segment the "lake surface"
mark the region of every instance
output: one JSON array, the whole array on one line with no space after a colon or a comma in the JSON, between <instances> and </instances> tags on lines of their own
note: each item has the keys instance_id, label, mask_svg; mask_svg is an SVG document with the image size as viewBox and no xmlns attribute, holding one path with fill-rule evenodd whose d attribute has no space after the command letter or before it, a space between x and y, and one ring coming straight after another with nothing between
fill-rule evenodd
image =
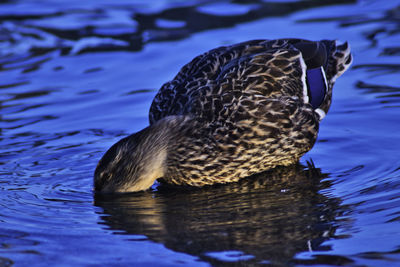
<instances>
[{"instance_id":1,"label":"lake surface","mask_svg":"<svg viewBox=\"0 0 400 267\"><path fill-rule=\"evenodd\" d=\"M67 1L63 4L57 0L2 1L0 10L0 266L150 265L155 266L252 266L256 265L277 266L400 266L400 1L361 0L311 1L265 1L139 0ZM171 188L154 185L151 191L112 197L95 196L92 189L93 173L98 160L109 147L119 139L148 125L148 112L152 99L161 85L173 77L181 66L197 55L215 47L252 39L285 37L346 40L351 44L354 57L353 67L336 82L331 110L320 126L319 138L314 148L301 159L299 165L277 169L237 183L194 190Z\"/></svg>"}]
</instances>

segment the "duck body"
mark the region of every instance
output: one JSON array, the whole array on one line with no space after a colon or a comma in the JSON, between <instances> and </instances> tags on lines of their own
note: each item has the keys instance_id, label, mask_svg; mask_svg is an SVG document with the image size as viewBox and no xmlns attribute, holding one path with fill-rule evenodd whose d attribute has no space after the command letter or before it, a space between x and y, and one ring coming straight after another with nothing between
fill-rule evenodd
<instances>
[{"instance_id":1,"label":"duck body","mask_svg":"<svg viewBox=\"0 0 400 267\"><path fill-rule=\"evenodd\" d=\"M95 172L95 190L106 192L125 192L146 190L157 178L171 184L197 186L233 182L256 173L262 172L280 165L289 165L297 162L301 156L312 148L317 138L320 121L328 111L331 103L333 86L336 79L350 66L352 59L348 43L339 45L334 41L325 40L316 42L299 39L280 39L276 40L255 40L217 48L198 56L182 68L173 80L163 85L154 99L149 112L150 126L139 132L121 140L110 148L100 161Z\"/></svg>"}]
</instances>

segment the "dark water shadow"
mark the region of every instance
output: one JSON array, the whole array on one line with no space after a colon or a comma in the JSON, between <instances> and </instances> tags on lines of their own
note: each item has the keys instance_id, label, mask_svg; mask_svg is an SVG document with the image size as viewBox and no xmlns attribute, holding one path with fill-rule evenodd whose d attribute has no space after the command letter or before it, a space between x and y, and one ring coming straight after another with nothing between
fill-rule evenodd
<instances>
[{"instance_id":1,"label":"dark water shadow","mask_svg":"<svg viewBox=\"0 0 400 267\"><path fill-rule=\"evenodd\" d=\"M311 165L307 168L299 165L284 168L280 168L231 184L196 189L190 188L173 188L160 185L156 191L114 196L95 195L95 205L102 208L104 212L101 216L101 223L116 234L124 234L144 236L148 239L162 244L166 247L175 251L197 256L202 260L215 265L233 265L265 263L278 266L302 262L298 259L292 260L297 253L305 251L327 251L332 248L323 244L325 240L335 237L335 232L340 222L336 218L344 214L348 208L341 206L341 199L320 194L320 190L330 188L330 182L320 180L328 176Z\"/></svg>"},{"instance_id":2,"label":"dark water shadow","mask_svg":"<svg viewBox=\"0 0 400 267\"><path fill-rule=\"evenodd\" d=\"M274 2L268 2L260 0L243 1L239 0L229 1L195 1L189 4L185 3L172 5L165 9L155 12L142 11L134 4L125 6L124 10L130 12L130 17L137 27L132 26L119 29L111 25L104 27L94 24L86 24L82 23L82 27L72 28L61 28L56 25L39 26L34 23L22 31L23 35L29 34L32 40L48 40L48 42L33 42L29 51L36 55L42 55L55 50L60 50L63 55L96 52L119 51L137 51L142 50L144 45L149 42L155 42L184 39L195 33L208 30L232 27L241 23L254 21L262 18L284 16L307 9L333 5L355 3L355 0L327 0L323 1L313 0ZM10 21L14 23L25 22L35 22L52 18L61 18L68 15L77 16L76 19L81 19L86 14L88 21L94 17L108 17L110 11L120 12L121 6L108 6L108 7L77 10L62 10L34 14L21 12L16 14L0 14L0 21ZM203 7L211 3L223 3L241 6L246 10L238 14L216 14L212 11L203 11ZM8 41L10 45L16 42L13 31L7 28L3 30L4 39ZM160 24L162 20L170 21L173 26L169 25ZM48 34L58 39L56 43L49 39ZM85 38L92 38L86 43ZM98 38L95 42L93 38Z\"/></svg>"},{"instance_id":3,"label":"dark water shadow","mask_svg":"<svg viewBox=\"0 0 400 267\"><path fill-rule=\"evenodd\" d=\"M245 1L237 0L229 1L230 3L248 6L248 10L240 14L221 15L205 12L198 8L202 6L199 2L199 5L170 8L154 14L137 13L133 17L139 24L138 32L142 37L145 32L145 41L155 41L176 40L185 38L194 33L214 29L232 27L240 23L254 21L262 18L271 17L285 16L298 11L318 7L333 5L354 3L354 0L337 0L315 1L291 1L283 3L271 1L269 2L258 0ZM166 28L160 27L156 22L160 19L164 19L168 20L185 22L183 27L173 28Z\"/></svg>"},{"instance_id":4,"label":"dark water shadow","mask_svg":"<svg viewBox=\"0 0 400 267\"><path fill-rule=\"evenodd\" d=\"M0 258L0 266L6 267L7 266L11 266L15 263L13 261L7 258L1 257Z\"/></svg>"},{"instance_id":5,"label":"dark water shadow","mask_svg":"<svg viewBox=\"0 0 400 267\"><path fill-rule=\"evenodd\" d=\"M376 97L383 106L384 107L399 107L400 103L400 87L387 85L370 83L371 82L358 81L355 85L356 88L360 90L365 94L372 94L376 95Z\"/></svg>"}]
</instances>

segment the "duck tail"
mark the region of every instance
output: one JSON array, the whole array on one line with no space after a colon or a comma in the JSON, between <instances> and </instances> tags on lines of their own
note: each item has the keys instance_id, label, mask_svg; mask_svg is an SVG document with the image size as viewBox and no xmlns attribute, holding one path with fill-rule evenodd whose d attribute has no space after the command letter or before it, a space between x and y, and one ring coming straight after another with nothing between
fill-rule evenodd
<instances>
[{"instance_id":1,"label":"duck tail","mask_svg":"<svg viewBox=\"0 0 400 267\"><path fill-rule=\"evenodd\" d=\"M332 41L324 40L320 41L327 47L328 54L328 58L326 63L324 67L326 74L327 79L330 86L333 86L337 78L341 76L351 65L353 59L350 50L350 45L346 42L341 44L337 41Z\"/></svg>"}]
</instances>

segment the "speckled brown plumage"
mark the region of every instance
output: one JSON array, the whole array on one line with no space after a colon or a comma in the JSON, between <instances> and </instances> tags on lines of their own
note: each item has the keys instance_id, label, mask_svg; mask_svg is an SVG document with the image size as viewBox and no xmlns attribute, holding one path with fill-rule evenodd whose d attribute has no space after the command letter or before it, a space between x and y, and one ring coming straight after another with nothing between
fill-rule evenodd
<instances>
[{"instance_id":1,"label":"speckled brown plumage","mask_svg":"<svg viewBox=\"0 0 400 267\"><path fill-rule=\"evenodd\" d=\"M147 189L158 177L171 184L198 186L230 182L282 165L289 165L298 161L301 156L312 148L317 138L319 122L328 111L331 103L333 83L347 69L351 62L350 50L347 44L337 45L335 41L326 41L314 42L297 39L281 39L279 40L255 40L214 49L195 58L181 69L173 80L163 85L154 99L149 112L150 126L143 130L120 141L110 149L99 163L95 173L95 188L99 191L137 191ZM306 69L320 67L325 70L327 85L327 91L322 104L316 110L311 106L306 79Z\"/></svg>"}]
</instances>

